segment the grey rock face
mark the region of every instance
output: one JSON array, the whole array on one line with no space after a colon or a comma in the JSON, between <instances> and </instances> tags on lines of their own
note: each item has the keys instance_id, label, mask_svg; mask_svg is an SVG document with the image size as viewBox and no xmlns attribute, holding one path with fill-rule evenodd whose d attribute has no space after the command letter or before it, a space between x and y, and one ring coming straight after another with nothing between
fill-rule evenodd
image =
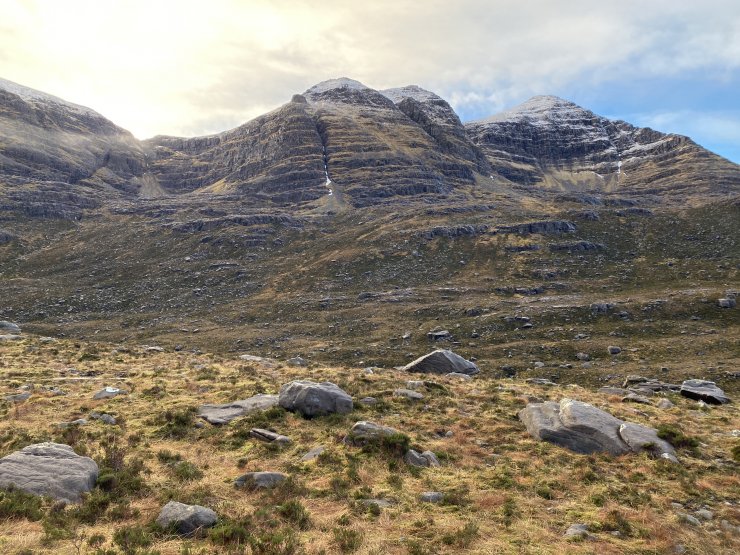
<instances>
[{"instance_id":1,"label":"grey rock face","mask_svg":"<svg viewBox=\"0 0 740 555\"><path fill-rule=\"evenodd\" d=\"M288 410L299 413L306 417L318 416L333 413L347 414L353 410L353 402L351 396L336 385L330 382L319 383L308 380L297 380L281 386L279 397L279 405Z\"/></svg>"},{"instance_id":2,"label":"grey rock face","mask_svg":"<svg viewBox=\"0 0 740 555\"><path fill-rule=\"evenodd\" d=\"M0 332L3 332L3 334L21 334L21 329L17 324L7 321L0 321Z\"/></svg>"},{"instance_id":3,"label":"grey rock face","mask_svg":"<svg viewBox=\"0 0 740 555\"><path fill-rule=\"evenodd\" d=\"M567 221L561 221L545 220L505 226L496 227L496 232L501 233L511 233L520 235L541 234L552 234L573 233L577 231L577 227L573 222Z\"/></svg>"},{"instance_id":4,"label":"grey rock face","mask_svg":"<svg viewBox=\"0 0 740 555\"><path fill-rule=\"evenodd\" d=\"M402 368L402 371L439 374L459 373L469 375L474 375L479 373L479 369L474 363L469 361L449 350L436 350L415 360Z\"/></svg>"},{"instance_id":5,"label":"grey rock face","mask_svg":"<svg viewBox=\"0 0 740 555\"><path fill-rule=\"evenodd\" d=\"M691 399L700 400L710 404L722 404L729 403L730 399L726 396L723 390L716 386L715 382L703 380L693 379L684 381L681 386L680 390L680 394Z\"/></svg>"},{"instance_id":6,"label":"grey rock face","mask_svg":"<svg viewBox=\"0 0 740 555\"><path fill-rule=\"evenodd\" d=\"M121 389L109 386L108 386L93 395L93 399L96 400L106 399L115 397L119 395L124 395L128 394L128 391Z\"/></svg>"},{"instance_id":7,"label":"grey rock face","mask_svg":"<svg viewBox=\"0 0 740 555\"><path fill-rule=\"evenodd\" d=\"M246 414L260 410L264 410L278 405L278 395L271 395L259 394L250 398L221 405L215 405L207 404L199 407L198 415L213 425L223 425L228 423L232 420Z\"/></svg>"},{"instance_id":8,"label":"grey rock face","mask_svg":"<svg viewBox=\"0 0 740 555\"><path fill-rule=\"evenodd\" d=\"M162 508L156 521L159 526L163 528L174 528L179 535L190 536L195 534L199 531L212 526L217 522L218 518L216 513L211 509L198 505L189 505L174 501L170 501Z\"/></svg>"},{"instance_id":9,"label":"grey rock face","mask_svg":"<svg viewBox=\"0 0 740 555\"><path fill-rule=\"evenodd\" d=\"M354 424L349 434L345 437L344 442L350 445L357 446L363 446L378 441L384 437L389 437L399 433L396 429L389 427L383 426L367 421L360 421Z\"/></svg>"},{"instance_id":10,"label":"grey rock face","mask_svg":"<svg viewBox=\"0 0 740 555\"><path fill-rule=\"evenodd\" d=\"M675 452L669 444L658 437L654 429L623 421L591 405L563 398L560 403L550 402L528 404L526 408L519 412L519 417L532 437L559 445L578 453L606 452L615 455L619 455L646 450L657 456L676 462Z\"/></svg>"},{"instance_id":11,"label":"grey rock face","mask_svg":"<svg viewBox=\"0 0 740 555\"><path fill-rule=\"evenodd\" d=\"M5 488L13 487L32 494L49 497L69 503L79 503L82 494L94 488L98 475L98 466L91 458L78 456L69 445L46 442L28 446L0 459L0 487Z\"/></svg>"},{"instance_id":12,"label":"grey rock face","mask_svg":"<svg viewBox=\"0 0 740 555\"><path fill-rule=\"evenodd\" d=\"M268 489L274 487L288 478L286 474L275 472L251 472L241 476L235 480L235 486L240 488L253 489Z\"/></svg>"}]
</instances>

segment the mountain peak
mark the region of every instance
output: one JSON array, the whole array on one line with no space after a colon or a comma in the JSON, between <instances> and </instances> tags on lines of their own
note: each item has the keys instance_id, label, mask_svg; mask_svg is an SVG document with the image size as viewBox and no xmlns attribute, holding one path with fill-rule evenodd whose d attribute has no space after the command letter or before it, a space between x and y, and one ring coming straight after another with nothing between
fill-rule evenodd
<instances>
[{"instance_id":1,"label":"mountain peak","mask_svg":"<svg viewBox=\"0 0 740 555\"><path fill-rule=\"evenodd\" d=\"M364 90L372 90L361 82L345 77L340 77L323 81L309 88L303 95L310 97L338 89L355 90L361 91Z\"/></svg>"},{"instance_id":2,"label":"mountain peak","mask_svg":"<svg viewBox=\"0 0 740 555\"><path fill-rule=\"evenodd\" d=\"M400 102L405 98L411 98L420 102L442 100L438 95L417 85L409 85L401 87L393 88L378 91L382 94L396 103Z\"/></svg>"},{"instance_id":3,"label":"mountain peak","mask_svg":"<svg viewBox=\"0 0 740 555\"><path fill-rule=\"evenodd\" d=\"M537 95L516 106L472 123L487 123L528 120L533 123L540 122L544 123L555 120L569 119L575 115L591 114L589 111L572 102L553 95Z\"/></svg>"}]
</instances>

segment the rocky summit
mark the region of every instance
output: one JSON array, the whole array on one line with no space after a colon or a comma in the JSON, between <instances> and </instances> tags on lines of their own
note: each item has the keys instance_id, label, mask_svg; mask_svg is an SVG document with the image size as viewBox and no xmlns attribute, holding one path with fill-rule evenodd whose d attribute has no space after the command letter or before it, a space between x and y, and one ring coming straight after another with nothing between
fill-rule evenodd
<instances>
[{"instance_id":1,"label":"rocky summit","mask_svg":"<svg viewBox=\"0 0 740 555\"><path fill-rule=\"evenodd\" d=\"M479 121L463 122L445 98L415 85L378 90L344 77L285 93L285 104L232 129L204 137L156 136L142 141L91 109L0 79L0 547L2 553L355 553L426 554L615 553L738 553L740 526L739 308L740 167L684 137L605 118L564 99L542 95Z\"/></svg>"}]
</instances>

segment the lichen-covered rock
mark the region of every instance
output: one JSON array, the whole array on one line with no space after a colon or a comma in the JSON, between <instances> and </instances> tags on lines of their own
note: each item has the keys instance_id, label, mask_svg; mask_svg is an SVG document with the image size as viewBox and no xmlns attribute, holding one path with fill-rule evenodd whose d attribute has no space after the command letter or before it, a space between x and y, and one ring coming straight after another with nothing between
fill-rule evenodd
<instances>
[{"instance_id":1,"label":"lichen-covered rock","mask_svg":"<svg viewBox=\"0 0 740 555\"><path fill-rule=\"evenodd\" d=\"M204 529L213 526L218 520L217 514L211 509L198 505L189 505L174 501L170 501L162 508L156 521L159 526L166 529L174 529L178 534L186 536L191 536Z\"/></svg>"},{"instance_id":2,"label":"lichen-covered rock","mask_svg":"<svg viewBox=\"0 0 740 555\"><path fill-rule=\"evenodd\" d=\"M77 455L72 448L67 445L47 442L28 446L0 459L0 487L5 488L13 487L32 494L49 497L69 503L79 502L83 493L89 492L95 485L99 473L98 465L90 458Z\"/></svg>"},{"instance_id":3,"label":"lichen-covered rock","mask_svg":"<svg viewBox=\"0 0 740 555\"><path fill-rule=\"evenodd\" d=\"M307 418L334 413L347 414L353 410L353 402L351 396L336 385L330 382L319 383L308 380L297 380L282 386L279 393L279 405L287 410L299 413Z\"/></svg>"},{"instance_id":4,"label":"lichen-covered rock","mask_svg":"<svg viewBox=\"0 0 740 555\"><path fill-rule=\"evenodd\" d=\"M413 361L402 368L404 371L413 372L439 374L460 373L458 374L474 375L479 373L479 368L473 362L469 361L449 350L441 350L436 350Z\"/></svg>"}]
</instances>

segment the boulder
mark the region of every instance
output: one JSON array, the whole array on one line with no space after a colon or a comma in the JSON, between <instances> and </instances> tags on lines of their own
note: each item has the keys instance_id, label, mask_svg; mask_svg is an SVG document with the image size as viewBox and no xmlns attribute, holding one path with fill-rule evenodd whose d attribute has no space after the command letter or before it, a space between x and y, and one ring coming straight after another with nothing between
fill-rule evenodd
<instances>
[{"instance_id":1,"label":"boulder","mask_svg":"<svg viewBox=\"0 0 740 555\"><path fill-rule=\"evenodd\" d=\"M617 355L621 353L622 351L622 349L620 347L616 346L608 346L608 351L610 355Z\"/></svg>"},{"instance_id":2,"label":"boulder","mask_svg":"<svg viewBox=\"0 0 740 555\"><path fill-rule=\"evenodd\" d=\"M212 526L217 522L218 518L215 512L208 508L198 505L189 505L174 501L170 501L162 508L156 521L159 526L166 529L174 529L178 534L186 536L191 536L204 529Z\"/></svg>"},{"instance_id":3,"label":"boulder","mask_svg":"<svg viewBox=\"0 0 740 555\"><path fill-rule=\"evenodd\" d=\"M432 341L446 340L450 340L452 338L452 334L447 330L442 330L438 331L432 331L427 333L427 338Z\"/></svg>"},{"instance_id":4,"label":"boulder","mask_svg":"<svg viewBox=\"0 0 740 555\"><path fill-rule=\"evenodd\" d=\"M344 439L344 443L355 446L362 446L379 441L385 437L390 437L399 434L398 430L390 427L383 426L367 421L359 421L354 424L349 433Z\"/></svg>"},{"instance_id":5,"label":"boulder","mask_svg":"<svg viewBox=\"0 0 740 555\"><path fill-rule=\"evenodd\" d=\"M696 379L690 379L683 382L680 389L680 394L691 399L703 401L710 404L722 404L729 403L730 399L726 396L723 390L716 386L715 382Z\"/></svg>"},{"instance_id":6,"label":"boulder","mask_svg":"<svg viewBox=\"0 0 740 555\"><path fill-rule=\"evenodd\" d=\"M21 335L13 334L2 334L4 335L0 335L0 341L14 341L21 340L22 336Z\"/></svg>"},{"instance_id":7,"label":"boulder","mask_svg":"<svg viewBox=\"0 0 740 555\"><path fill-rule=\"evenodd\" d=\"M404 455L404 460L409 466L424 467L438 467L440 464L436 456L432 451L425 451L422 453L411 449Z\"/></svg>"},{"instance_id":8,"label":"boulder","mask_svg":"<svg viewBox=\"0 0 740 555\"><path fill-rule=\"evenodd\" d=\"M16 488L31 494L50 497L68 503L78 503L83 493L88 492L94 488L99 472L98 465L90 458L77 455L69 445L46 442L28 446L0 459L0 488Z\"/></svg>"},{"instance_id":9,"label":"boulder","mask_svg":"<svg viewBox=\"0 0 740 555\"><path fill-rule=\"evenodd\" d=\"M559 402L532 403L519 412L519 417L533 437L567 448L577 453L588 454L596 452L606 452L616 456L632 452L648 451L657 456L676 462L674 450L668 443L660 439L654 429L623 421L589 404L568 399L563 399Z\"/></svg>"},{"instance_id":10,"label":"boulder","mask_svg":"<svg viewBox=\"0 0 740 555\"><path fill-rule=\"evenodd\" d=\"M239 417L255 411L264 410L278 405L278 395L271 395L259 394L244 400L241 400L230 403L219 405L206 404L199 407L198 416L204 419L208 422L214 425L223 425L228 423L232 420Z\"/></svg>"},{"instance_id":11,"label":"boulder","mask_svg":"<svg viewBox=\"0 0 740 555\"><path fill-rule=\"evenodd\" d=\"M106 424L111 425L115 425L117 422L116 418L111 415L103 413L92 412L89 416L92 419L98 420Z\"/></svg>"},{"instance_id":12,"label":"boulder","mask_svg":"<svg viewBox=\"0 0 740 555\"><path fill-rule=\"evenodd\" d=\"M17 324L7 321L0 321L0 331L3 334L12 334L16 335L21 333L21 328Z\"/></svg>"},{"instance_id":13,"label":"boulder","mask_svg":"<svg viewBox=\"0 0 740 555\"><path fill-rule=\"evenodd\" d=\"M249 354L245 354L238 357L243 361L252 363L257 364L266 368L273 368L277 367L278 363L275 359L267 358Z\"/></svg>"},{"instance_id":14,"label":"boulder","mask_svg":"<svg viewBox=\"0 0 740 555\"><path fill-rule=\"evenodd\" d=\"M722 298L718 300L718 306L721 308L734 308L736 305L736 299L734 298Z\"/></svg>"},{"instance_id":15,"label":"boulder","mask_svg":"<svg viewBox=\"0 0 740 555\"><path fill-rule=\"evenodd\" d=\"M243 475L235 480L235 486L239 488L254 489L268 489L274 487L287 479L288 475L277 472L263 472L251 472Z\"/></svg>"},{"instance_id":16,"label":"boulder","mask_svg":"<svg viewBox=\"0 0 740 555\"><path fill-rule=\"evenodd\" d=\"M402 371L437 374L443 374L458 373L468 375L474 375L479 373L479 369L474 363L469 361L449 350L436 350L417 359L402 368Z\"/></svg>"},{"instance_id":17,"label":"boulder","mask_svg":"<svg viewBox=\"0 0 740 555\"><path fill-rule=\"evenodd\" d=\"M570 526L566 531L563 536L564 538L569 539L595 539L595 536L588 531L588 525L586 524L577 523Z\"/></svg>"},{"instance_id":18,"label":"boulder","mask_svg":"<svg viewBox=\"0 0 740 555\"><path fill-rule=\"evenodd\" d=\"M319 383L308 380L297 380L282 386L279 393L279 405L288 410L299 413L306 417L313 417L332 413L347 414L353 410L353 402L351 396L336 385L330 382Z\"/></svg>"},{"instance_id":19,"label":"boulder","mask_svg":"<svg viewBox=\"0 0 740 555\"><path fill-rule=\"evenodd\" d=\"M440 492L424 492L419 497L420 501L430 503L440 503L444 498L444 494Z\"/></svg>"},{"instance_id":20,"label":"boulder","mask_svg":"<svg viewBox=\"0 0 740 555\"><path fill-rule=\"evenodd\" d=\"M308 363L305 359L299 356L297 356L287 360L286 363L291 366L305 367L309 364Z\"/></svg>"},{"instance_id":21,"label":"boulder","mask_svg":"<svg viewBox=\"0 0 740 555\"><path fill-rule=\"evenodd\" d=\"M23 402L27 400L31 397L31 392L25 392L23 393L13 394L4 396L4 400L14 403L19 403Z\"/></svg>"},{"instance_id":22,"label":"boulder","mask_svg":"<svg viewBox=\"0 0 740 555\"><path fill-rule=\"evenodd\" d=\"M622 398L622 402L630 402L642 404L652 404L650 400L646 397L630 391L627 395Z\"/></svg>"}]
</instances>

